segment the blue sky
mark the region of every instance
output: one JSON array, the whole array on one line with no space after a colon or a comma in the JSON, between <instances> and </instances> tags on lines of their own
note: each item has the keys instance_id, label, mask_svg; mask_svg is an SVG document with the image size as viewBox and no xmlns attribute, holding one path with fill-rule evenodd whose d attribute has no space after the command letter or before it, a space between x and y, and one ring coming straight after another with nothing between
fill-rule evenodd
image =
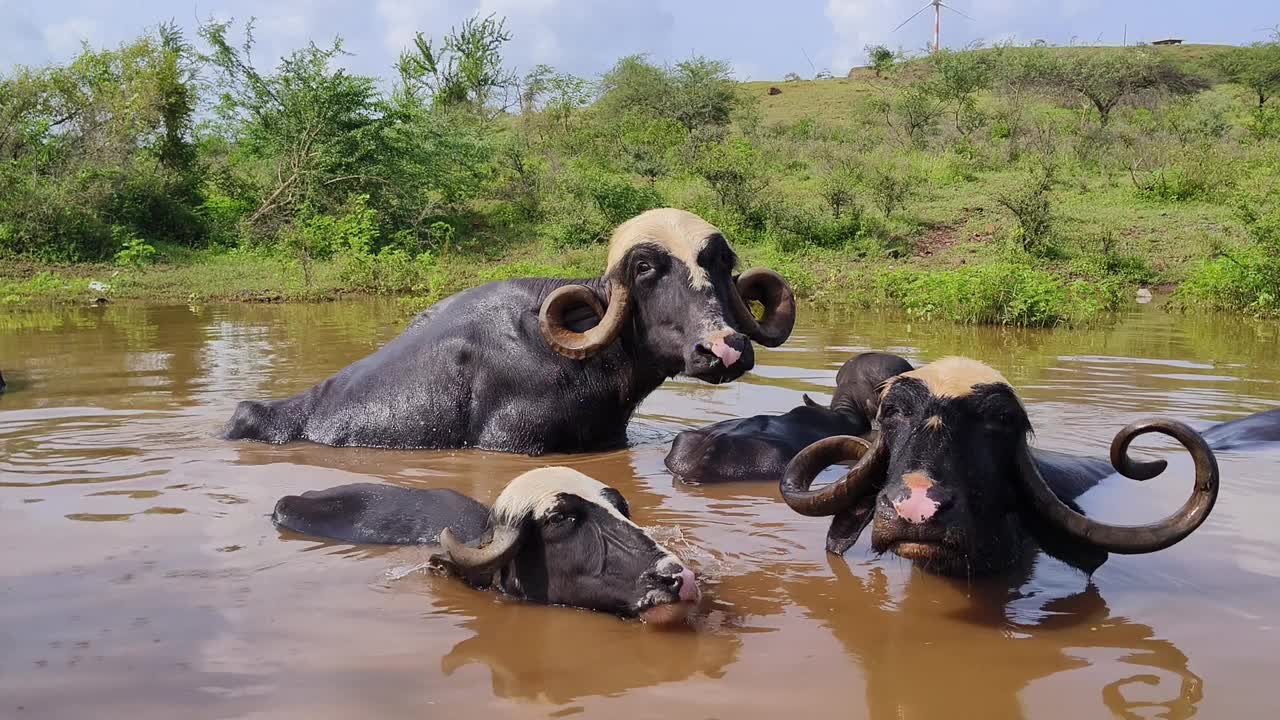
<instances>
[{"instance_id":1,"label":"blue sky","mask_svg":"<svg viewBox=\"0 0 1280 720\"><path fill-rule=\"evenodd\" d=\"M515 37L507 53L511 64L521 71L543 62L580 75L596 76L621 55L640 52L662 61L677 60L695 53L729 61L740 79L778 79L790 71L811 77L815 69L841 74L863 61L863 46L876 41L910 50L924 49L932 31L931 13L925 13L896 33L893 28L926 0L257 0L201 0L197 2L69 0L0 0L0 71L16 63L37 64L70 58L84 39L96 45L114 45L139 33L143 28L171 18L189 29L208 17L241 21L256 15L260 63L269 64L289 49L341 35L353 56L343 62L354 71L386 77L396 55L418 29L436 37L469 15L495 13L508 17ZM976 19L943 14L942 45L956 48L973 41L1044 39L1060 45L1074 42L1120 44L1126 24L1130 41L1176 36L1191 42L1244 43L1267 38L1267 28L1280 24L1280 3L1275 0L953 0L950 4Z\"/></svg>"}]
</instances>

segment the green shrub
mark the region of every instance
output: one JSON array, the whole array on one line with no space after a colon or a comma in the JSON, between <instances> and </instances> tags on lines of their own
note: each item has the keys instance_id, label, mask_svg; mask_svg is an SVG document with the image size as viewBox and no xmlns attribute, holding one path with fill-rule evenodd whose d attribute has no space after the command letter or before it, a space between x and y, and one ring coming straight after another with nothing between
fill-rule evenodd
<instances>
[{"instance_id":1,"label":"green shrub","mask_svg":"<svg viewBox=\"0 0 1280 720\"><path fill-rule=\"evenodd\" d=\"M1249 313L1258 316L1273 317L1280 316L1280 207L1274 207L1262 214L1246 205L1242 210L1249 232L1249 244L1239 249L1221 249L1215 257L1202 263L1177 290L1173 299L1175 307L1185 310L1196 308Z\"/></svg>"},{"instance_id":2,"label":"green shrub","mask_svg":"<svg viewBox=\"0 0 1280 720\"><path fill-rule=\"evenodd\" d=\"M113 256L117 265L142 269L153 261L156 251L154 247L135 235L127 228L120 226L114 226L112 230L113 239L120 244L121 249Z\"/></svg>"},{"instance_id":3,"label":"green shrub","mask_svg":"<svg viewBox=\"0 0 1280 720\"><path fill-rule=\"evenodd\" d=\"M868 174L867 181L868 188L876 204L886 219L891 218L895 211L904 207L918 191L922 179L892 164L887 163L871 169Z\"/></svg>"},{"instance_id":4,"label":"green shrub","mask_svg":"<svg viewBox=\"0 0 1280 720\"><path fill-rule=\"evenodd\" d=\"M716 194L722 207L736 214L748 227L759 230L763 227L765 216L762 198L770 180L762 167L762 159L750 141L742 137L734 137L724 141L705 144L698 151L694 161L694 171L706 181Z\"/></svg>"},{"instance_id":5,"label":"green shrub","mask_svg":"<svg viewBox=\"0 0 1280 720\"><path fill-rule=\"evenodd\" d=\"M1047 172L1038 172L1013 187L1004 190L996 195L995 200L1013 216L1017 224L1016 239L1023 251L1033 256L1046 257L1056 252L1051 243L1051 235L1053 228L1053 217L1049 193L1052 187L1052 179Z\"/></svg>"},{"instance_id":6,"label":"green shrub","mask_svg":"<svg viewBox=\"0 0 1280 720\"><path fill-rule=\"evenodd\" d=\"M1096 279L1105 279L1112 278L1133 285L1149 285L1156 281L1156 274L1146 259L1123 248L1113 232L1103 232L1082 242L1083 250L1072 258L1071 269L1074 274Z\"/></svg>"},{"instance_id":7,"label":"green shrub","mask_svg":"<svg viewBox=\"0 0 1280 720\"><path fill-rule=\"evenodd\" d=\"M1083 321L1119 306L1122 297L1116 286L1079 281L1068 285L1049 272L1014 263L1001 262L989 265L945 271L929 271L898 269L879 275L874 282L879 293L914 317L925 319L944 319L967 324L987 324L1042 327Z\"/></svg>"}]
</instances>

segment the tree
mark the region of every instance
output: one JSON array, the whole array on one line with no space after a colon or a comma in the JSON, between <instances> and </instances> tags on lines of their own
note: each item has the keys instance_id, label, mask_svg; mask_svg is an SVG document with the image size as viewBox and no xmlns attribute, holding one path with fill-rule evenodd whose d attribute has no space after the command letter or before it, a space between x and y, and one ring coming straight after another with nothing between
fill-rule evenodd
<instances>
[{"instance_id":1,"label":"tree","mask_svg":"<svg viewBox=\"0 0 1280 720\"><path fill-rule=\"evenodd\" d=\"M1257 98L1257 108L1262 109L1270 98L1280 93L1280 31L1274 41L1262 43L1255 43L1247 47L1237 48L1224 59L1224 70L1229 78L1249 90Z\"/></svg>"},{"instance_id":2,"label":"tree","mask_svg":"<svg viewBox=\"0 0 1280 720\"><path fill-rule=\"evenodd\" d=\"M882 114L888 127L899 135L903 143L915 147L922 148L926 146L930 137L936 133L939 119L945 110L945 104L928 84L916 83L900 89L891 96L873 99L872 104L873 108Z\"/></svg>"},{"instance_id":3,"label":"tree","mask_svg":"<svg viewBox=\"0 0 1280 720\"><path fill-rule=\"evenodd\" d=\"M413 49L401 53L396 67L400 77L401 89L408 99L424 102L428 99L438 107L451 108L464 107L481 114L494 110L489 105L498 95L506 93L517 84L514 73L503 68L501 49L513 37L505 26L505 20L490 15L483 19L473 17L464 21L460 28L452 28L438 47L420 32L415 35Z\"/></svg>"},{"instance_id":4,"label":"tree","mask_svg":"<svg viewBox=\"0 0 1280 720\"><path fill-rule=\"evenodd\" d=\"M324 48L312 44L283 58L273 73L260 72L252 63L253 21L245 29L245 38L239 49L228 42L228 23L209 23L199 30L212 49L207 61L217 72L217 83L222 92L216 109L221 131L238 143L238 151L257 162L243 165L248 180L258 188L261 200L247 221L270 233L291 222L299 211L321 213L336 210L355 191L385 192L388 181L372 169L379 158L382 118L374 79L353 75L333 66L333 60L342 53L341 39Z\"/></svg>"},{"instance_id":5,"label":"tree","mask_svg":"<svg viewBox=\"0 0 1280 720\"><path fill-rule=\"evenodd\" d=\"M19 68L0 78L0 198L0 228L9 250L61 259L103 259L119 250L119 238L134 236L195 244L204 237L203 225L190 206L199 200L199 181L191 135L197 61L174 27L165 24L113 49L83 48L70 63L37 69Z\"/></svg>"},{"instance_id":6,"label":"tree","mask_svg":"<svg viewBox=\"0 0 1280 720\"><path fill-rule=\"evenodd\" d=\"M1050 88L1066 88L1088 101L1098 114L1100 125L1106 126L1115 107L1122 101L1143 90L1160 89L1184 95L1205 88L1205 82L1160 59L1148 50L1141 48L1120 49L1085 49L1063 54L1034 69L1042 75L1036 79Z\"/></svg>"},{"instance_id":7,"label":"tree","mask_svg":"<svg viewBox=\"0 0 1280 720\"><path fill-rule=\"evenodd\" d=\"M864 50L868 57L875 73L876 77L881 77L884 72L890 71L894 68L896 60L895 53L882 43L878 45L868 45Z\"/></svg>"},{"instance_id":8,"label":"tree","mask_svg":"<svg viewBox=\"0 0 1280 720\"><path fill-rule=\"evenodd\" d=\"M737 88L727 63L698 56L679 63L671 74L674 93L672 108L673 118L691 131L701 127L718 127L728 125L733 111L739 102Z\"/></svg>"},{"instance_id":9,"label":"tree","mask_svg":"<svg viewBox=\"0 0 1280 720\"><path fill-rule=\"evenodd\" d=\"M525 77L521 85L520 101L522 113L530 113L540 111L546 114L563 129L567 129L569 120L573 113L589 104L593 95L593 87L589 81L567 73L560 73L548 65L541 64L534 67Z\"/></svg>"},{"instance_id":10,"label":"tree","mask_svg":"<svg viewBox=\"0 0 1280 720\"><path fill-rule=\"evenodd\" d=\"M697 57L678 63L673 69L655 66L639 54L621 58L601 80L601 95L595 109L604 117L614 119L632 115L674 120L690 131L706 127L723 127L728 125L734 112L742 103L728 65L723 62Z\"/></svg>"},{"instance_id":11,"label":"tree","mask_svg":"<svg viewBox=\"0 0 1280 720\"><path fill-rule=\"evenodd\" d=\"M992 69L989 57L972 51L955 51L943 49L932 54L930 58L935 70L935 75L931 82L933 92L940 100L953 105L956 130L966 137L974 130L982 126L985 119L977 107L976 98L978 93L991 87L992 79Z\"/></svg>"}]
</instances>

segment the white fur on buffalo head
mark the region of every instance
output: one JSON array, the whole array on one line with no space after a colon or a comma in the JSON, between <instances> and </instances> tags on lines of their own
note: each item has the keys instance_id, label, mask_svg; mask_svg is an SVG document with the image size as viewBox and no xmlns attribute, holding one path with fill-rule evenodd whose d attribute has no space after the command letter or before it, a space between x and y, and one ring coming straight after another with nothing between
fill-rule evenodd
<instances>
[{"instance_id":1,"label":"white fur on buffalo head","mask_svg":"<svg viewBox=\"0 0 1280 720\"><path fill-rule=\"evenodd\" d=\"M439 536L448 561L475 584L491 585L529 600L601 610L661 623L682 620L699 597L695 575L675 556L630 519L625 499L615 490L575 470L563 467L549 467L526 472L509 482L491 507L491 539L476 547L460 544L447 529Z\"/></svg>"},{"instance_id":2,"label":"white fur on buffalo head","mask_svg":"<svg viewBox=\"0 0 1280 720\"><path fill-rule=\"evenodd\" d=\"M698 289L706 288L710 283L707 271L698 262L698 256L712 236L720 234L720 230L693 213L673 208L661 208L647 211L625 222L616 228L610 239L606 273L611 273L633 247L643 244L653 244L663 248L687 268L691 287Z\"/></svg>"},{"instance_id":3,"label":"white fur on buffalo head","mask_svg":"<svg viewBox=\"0 0 1280 720\"><path fill-rule=\"evenodd\" d=\"M565 467L556 466L541 468L526 472L509 482L494 502L492 510L496 524L515 525L527 517L541 519L554 508L558 495L565 494L574 495L599 506L611 515L624 522L637 527L607 496L613 494L621 498L617 491L576 470Z\"/></svg>"}]
</instances>

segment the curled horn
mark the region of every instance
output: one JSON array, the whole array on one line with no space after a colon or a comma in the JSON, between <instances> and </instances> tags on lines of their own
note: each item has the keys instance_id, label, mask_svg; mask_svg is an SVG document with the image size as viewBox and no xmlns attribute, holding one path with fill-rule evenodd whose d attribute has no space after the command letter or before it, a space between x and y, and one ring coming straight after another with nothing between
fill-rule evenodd
<instances>
[{"instance_id":1,"label":"curled horn","mask_svg":"<svg viewBox=\"0 0 1280 720\"><path fill-rule=\"evenodd\" d=\"M621 282L611 282L607 311L602 309L594 291L582 285L567 285L556 289L547 296L541 307L539 315L539 326L544 339L556 352L571 359L580 360L591 357L616 339L622 328L629 302L629 291ZM582 333L576 332L565 326L565 312L574 305L587 305L602 319L596 326Z\"/></svg>"},{"instance_id":2,"label":"curled horn","mask_svg":"<svg viewBox=\"0 0 1280 720\"><path fill-rule=\"evenodd\" d=\"M518 548L520 529L500 524L494 529L492 538L489 542L475 547L464 544L457 539L449 528L445 528L440 535L440 544L450 560L461 569L469 571L482 571L502 565L509 561Z\"/></svg>"},{"instance_id":3,"label":"curled horn","mask_svg":"<svg viewBox=\"0 0 1280 720\"><path fill-rule=\"evenodd\" d=\"M776 347L785 342L791 333L796 319L796 305L793 291L780 275L768 269L756 268L742 273L736 280L737 293L731 293L734 310L741 330L754 341L768 347ZM761 302L765 309L762 319L756 320L749 307L751 301Z\"/></svg>"},{"instance_id":4,"label":"curled horn","mask_svg":"<svg viewBox=\"0 0 1280 720\"><path fill-rule=\"evenodd\" d=\"M783 499L794 511L807 516L831 516L856 503L862 496L874 491L882 482L888 455L887 447L879 435L872 444L858 437L844 435L826 438L809 445L789 462L779 486ZM858 460L844 477L818 490L809 490L810 485L819 473L827 467L848 460Z\"/></svg>"},{"instance_id":5,"label":"curled horn","mask_svg":"<svg viewBox=\"0 0 1280 720\"><path fill-rule=\"evenodd\" d=\"M1146 480L1160 474L1168 464L1163 461L1137 462L1128 457L1127 450L1137 436L1155 432L1175 438L1188 450L1194 461L1196 478L1192 494L1180 509L1168 517L1150 524L1135 526L1116 526L1095 520L1073 510L1056 496L1042 476L1024 439L1018 452L1019 477L1037 512L1079 542L1111 552L1123 554L1142 554L1162 550L1186 538L1204 522L1215 504L1219 488L1219 471L1215 455L1202 437L1187 425L1173 420L1157 418L1139 421L1124 428L1116 436L1111 447L1111 462L1119 472L1133 479Z\"/></svg>"}]
</instances>

